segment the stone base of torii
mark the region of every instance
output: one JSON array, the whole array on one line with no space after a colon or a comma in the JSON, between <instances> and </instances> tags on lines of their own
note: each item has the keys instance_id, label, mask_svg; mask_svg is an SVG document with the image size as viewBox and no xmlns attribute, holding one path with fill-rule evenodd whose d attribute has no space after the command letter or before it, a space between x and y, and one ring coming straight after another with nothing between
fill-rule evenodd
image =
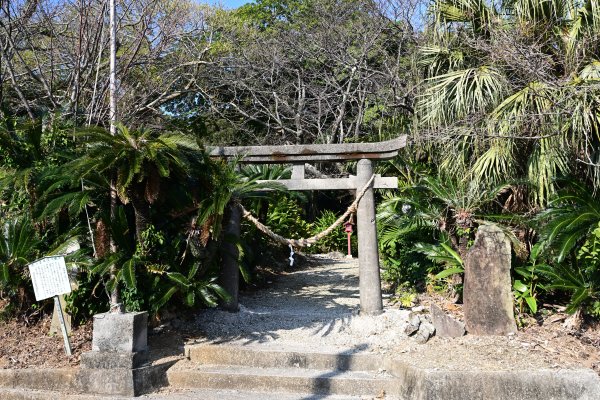
<instances>
[{"instance_id":1,"label":"stone base of torii","mask_svg":"<svg viewBox=\"0 0 600 400\"><path fill-rule=\"evenodd\" d=\"M386 142L319 145L252 146L234 147L215 147L210 150L211 157L237 158L239 163L256 164L293 164L293 170L291 179L273 181L285 186L290 190L360 190L367 184L373 175L372 160L386 160L397 156L400 149L406 145L406 135ZM360 313L376 315L383 311L380 277L380 272L375 211L374 188L396 189L398 184L397 178L376 176L370 188L366 190L358 204L357 214L359 276L360 304ZM221 284L231 296L231 300L222 306L231 311L238 311L239 272L237 246L226 243L224 250L225 254L221 271ZM304 173L306 163L354 161L358 159L356 176L344 178L306 179ZM230 218L225 228L227 234L239 237L241 214L238 207L232 207Z\"/></svg>"}]
</instances>

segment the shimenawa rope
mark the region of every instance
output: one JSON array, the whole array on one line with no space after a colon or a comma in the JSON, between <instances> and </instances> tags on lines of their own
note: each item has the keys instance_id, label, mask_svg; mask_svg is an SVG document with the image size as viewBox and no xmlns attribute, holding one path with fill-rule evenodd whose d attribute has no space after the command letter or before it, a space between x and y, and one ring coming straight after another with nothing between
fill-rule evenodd
<instances>
[{"instance_id":1,"label":"shimenawa rope","mask_svg":"<svg viewBox=\"0 0 600 400\"><path fill-rule=\"evenodd\" d=\"M356 198L343 215L338 218L332 225L323 231L309 238L297 239L288 239L274 232L255 217L240 204L238 205L241 209L243 217L250 221L262 232L272 239L282 244L297 247L305 247L313 244L329 234L340 225L352 213L356 212L357 206L359 202L374 181L375 175L372 176L362 189L357 194Z\"/></svg>"}]
</instances>

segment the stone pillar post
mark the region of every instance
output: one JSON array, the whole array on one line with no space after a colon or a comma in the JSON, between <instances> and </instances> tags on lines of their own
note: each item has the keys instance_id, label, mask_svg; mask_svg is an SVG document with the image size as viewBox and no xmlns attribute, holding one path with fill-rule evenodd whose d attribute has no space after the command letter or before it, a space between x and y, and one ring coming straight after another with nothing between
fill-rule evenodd
<instances>
[{"instance_id":1,"label":"stone pillar post","mask_svg":"<svg viewBox=\"0 0 600 400\"><path fill-rule=\"evenodd\" d=\"M220 284L231 296L230 300L222 303L222 308L228 311L235 312L239 310L238 300L239 286L239 267L238 263L239 253L236 243L230 242L230 240L239 240L241 229L241 209L236 205L229 205L230 216L225 227L224 232L226 239L222 246L223 255L222 262L222 266L220 276Z\"/></svg>"},{"instance_id":2,"label":"stone pillar post","mask_svg":"<svg viewBox=\"0 0 600 400\"><path fill-rule=\"evenodd\" d=\"M357 215L358 245L359 273L360 307L360 312L370 315L376 315L382 313L383 308L381 290L378 250L377 234L375 214L375 205L373 188L372 187L367 190L358 204ZM373 173L372 162L367 159L363 159L358 162L357 169L357 192L361 190L371 177Z\"/></svg>"},{"instance_id":3,"label":"stone pillar post","mask_svg":"<svg viewBox=\"0 0 600 400\"><path fill-rule=\"evenodd\" d=\"M90 394L117 396L135 396L153 389L152 375L148 375L147 354L147 334L148 314L144 312L135 312L131 313L106 313L94 315L93 328L92 351L81 354L81 367L78 373L78 384L81 389Z\"/></svg>"},{"instance_id":4,"label":"stone pillar post","mask_svg":"<svg viewBox=\"0 0 600 400\"><path fill-rule=\"evenodd\" d=\"M481 225L478 229L474 244L469 250L465 258L465 276L463 292L464 314L468 334L481 335L504 335L517 332L517 328L514 316L514 300L510 275L511 267L511 244L509 239L500 228L493 225Z\"/></svg>"}]
</instances>

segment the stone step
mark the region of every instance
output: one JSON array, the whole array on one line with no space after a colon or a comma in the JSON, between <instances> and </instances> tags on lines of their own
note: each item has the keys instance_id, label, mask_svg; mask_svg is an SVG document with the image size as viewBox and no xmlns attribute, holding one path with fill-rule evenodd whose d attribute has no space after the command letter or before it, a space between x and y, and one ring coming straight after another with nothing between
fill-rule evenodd
<instances>
[{"instance_id":1,"label":"stone step","mask_svg":"<svg viewBox=\"0 0 600 400\"><path fill-rule=\"evenodd\" d=\"M298 393L305 393L323 395L336 395L367 396L376 397L386 393L394 393L398 392L397 381L388 375L362 371L329 371L300 368L262 368L242 366L202 365L188 361L182 361L172 368L167 373L169 384L171 388L241 390L252 391Z\"/></svg>"},{"instance_id":2,"label":"stone step","mask_svg":"<svg viewBox=\"0 0 600 400\"><path fill-rule=\"evenodd\" d=\"M318 395L307 393L300 393L264 392L258 392L234 390L189 389L180 389L176 390L171 389L150 395L142 396L136 399L143 400L239 400L368 400L375 398L373 396L323 395ZM392 400L390 396L385 396L384 400Z\"/></svg>"},{"instance_id":3,"label":"stone step","mask_svg":"<svg viewBox=\"0 0 600 400\"><path fill-rule=\"evenodd\" d=\"M129 397L124 397L111 395L109 396L104 396L84 394L71 394L59 391L47 391L17 388L10 389L6 388L0 388L0 399L5 400L132 400L135 398Z\"/></svg>"},{"instance_id":4,"label":"stone step","mask_svg":"<svg viewBox=\"0 0 600 400\"><path fill-rule=\"evenodd\" d=\"M263 368L294 368L315 369L331 371L379 371L388 369L383 357L371 354L353 354L344 350L337 351L315 352L280 350L266 349L258 346L210 345L191 345L186 348L186 356L193 362L201 364L224 365L232 365Z\"/></svg>"}]
</instances>

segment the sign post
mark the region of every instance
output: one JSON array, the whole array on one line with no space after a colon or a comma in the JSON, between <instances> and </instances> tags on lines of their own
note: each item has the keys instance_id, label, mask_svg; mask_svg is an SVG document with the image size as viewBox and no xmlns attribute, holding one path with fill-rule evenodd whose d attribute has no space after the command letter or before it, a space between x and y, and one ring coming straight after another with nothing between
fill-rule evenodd
<instances>
[{"instance_id":1,"label":"sign post","mask_svg":"<svg viewBox=\"0 0 600 400\"><path fill-rule=\"evenodd\" d=\"M64 294L70 293L71 289L64 257L60 256L53 256L51 257L46 257L29 264L29 268L34 290L36 301L40 301L54 296L54 303L58 314L64 341L66 355L72 355L70 343L61 305L58 296Z\"/></svg>"},{"instance_id":2,"label":"sign post","mask_svg":"<svg viewBox=\"0 0 600 400\"><path fill-rule=\"evenodd\" d=\"M67 355L70 356L72 355L72 352L69 338L66 326L62 308L60 302L59 295L54 296L54 303L55 307L59 320L64 341L65 350Z\"/></svg>"}]
</instances>

